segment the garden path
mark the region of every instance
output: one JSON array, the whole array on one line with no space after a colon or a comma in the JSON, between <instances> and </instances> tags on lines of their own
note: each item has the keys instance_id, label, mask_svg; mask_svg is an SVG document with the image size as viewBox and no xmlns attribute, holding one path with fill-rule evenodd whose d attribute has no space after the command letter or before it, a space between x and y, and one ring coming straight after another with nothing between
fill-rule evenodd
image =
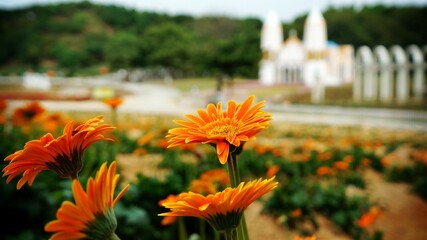
<instances>
[{"instance_id":1,"label":"garden path","mask_svg":"<svg viewBox=\"0 0 427 240\"><path fill-rule=\"evenodd\" d=\"M385 208L383 213L372 226L383 231L383 240L420 240L427 239L427 202L411 192L409 185L404 183L394 183L386 181L381 174L372 170L366 170L365 177L371 195L374 201L378 201Z\"/></svg>"}]
</instances>

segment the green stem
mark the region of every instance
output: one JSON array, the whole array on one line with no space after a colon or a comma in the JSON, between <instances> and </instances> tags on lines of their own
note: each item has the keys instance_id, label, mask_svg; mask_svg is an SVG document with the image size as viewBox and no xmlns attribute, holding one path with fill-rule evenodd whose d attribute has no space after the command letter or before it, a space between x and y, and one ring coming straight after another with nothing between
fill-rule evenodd
<instances>
[{"instance_id":1,"label":"green stem","mask_svg":"<svg viewBox=\"0 0 427 240\"><path fill-rule=\"evenodd\" d=\"M226 229L224 232L225 236L225 240L233 240L237 239L235 237L235 229Z\"/></svg>"},{"instance_id":2,"label":"green stem","mask_svg":"<svg viewBox=\"0 0 427 240\"><path fill-rule=\"evenodd\" d=\"M113 108L112 109L111 113L112 121L112 125L116 127L117 128L118 128L117 123L117 109Z\"/></svg>"},{"instance_id":3,"label":"green stem","mask_svg":"<svg viewBox=\"0 0 427 240\"><path fill-rule=\"evenodd\" d=\"M241 180L240 179L239 173L237 165L237 156L231 153L230 153L227 160L228 169L231 186L233 188L237 187ZM241 221L236 230L237 230L237 238L240 240L249 240L248 232L244 213L242 213L242 216Z\"/></svg>"},{"instance_id":4,"label":"green stem","mask_svg":"<svg viewBox=\"0 0 427 240\"><path fill-rule=\"evenodd\" d=\"M245 214L243 212L240 225L242 226L244 237L244 239L249 240L249 238L247 226L245 218Z\"/></svg>"},{"instance_id":5,"label":"green stem","mask_svg":"<svg viewBox=\"0 0 427 240\"><path fill-rule=\"evenodd\" d=\"M114 232L110 239L111 240L120 240L120 239Z\"/></svg>"},{"instance_id":6,"label":"green stem","mask_svg":"<svg viewBox=\"0 0 427 240\"><path fill-rule=\"evenodd\" d=\"M200 240L206 240L206 224L205 220L200 219Z\"/></svg>"},{"instance_id":7,"label":"green stem","mask_svg":"<svg viewBox=\"0 0 427 240\"><path fill-rule=\"evenodd\" d=\"M182 217L178 217L178 226L179 236L179 240L186 240L188 239L186 230L183 218Z\"/></svg>"},{"instance_id":8,"label":"green stem","mask_svg":"<svg viewBox=\"0 0 427 240\"><path fill-rule=\"evenodd\" d=\"M215 230L214 233L214 240L220 240L220 232Z\"/></svg>"},{"instance_id":9,"label":"green stem","mask_svg":"<svg viewBox=\"0 0 427 240\"><path fill-rule=\"evenodd\" d=\"M238 176L237 178L238 172L238 171L236 163L237 163L232 156L232 154L229 154L227 161L228 169L229 176L231 185L232 188L236 188L238 185ZM236 174L237 173L237 176Z\"/></svg>"}]
</instances>

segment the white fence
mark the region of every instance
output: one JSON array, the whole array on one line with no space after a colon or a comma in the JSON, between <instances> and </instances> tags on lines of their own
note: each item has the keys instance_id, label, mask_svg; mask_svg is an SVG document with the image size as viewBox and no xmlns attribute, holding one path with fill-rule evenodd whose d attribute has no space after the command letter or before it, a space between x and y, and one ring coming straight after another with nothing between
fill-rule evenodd
<instances>
[{"instance_id":1,"label":"white fence","mask_svg":"<svg viewBox=\"0 0 427 240\"><path fill-rule=\"evenodd\" d=\"M366 46L360 47L356 52L353 85L353 99L357 102L381 102L386 103L395 102L400 104L404 104L413 101L419 101L426 97L426 63L425 54L427 54L427 46L421 48L415 45L410 45L405 49L397 45L393 46L388 49L380 45L372 49Z\"/></svg>"}]
</instances>

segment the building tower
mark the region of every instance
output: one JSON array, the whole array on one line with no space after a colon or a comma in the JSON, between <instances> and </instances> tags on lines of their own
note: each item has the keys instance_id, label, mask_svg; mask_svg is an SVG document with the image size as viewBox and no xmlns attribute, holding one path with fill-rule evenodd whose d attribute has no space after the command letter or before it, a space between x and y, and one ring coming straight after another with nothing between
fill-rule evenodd
<instances>
[{"instance_id":1,"label":"building tower","mask_svg":"<svg viewBox=\"0 0 427 240\"><path fill-rule=\"evenodd\" d=\"M271 10L267 15L267 16L262 27L261 34L261 41L262 59L260 63L259 74L260 82L265 85L271 85L275 83L276 79L276 71L277 71L275 62L279 51L282 45L283 41L283 32L282 25L276 13Z\"/></svg>"},{"instance_id":2,"label":"building tower","mask_svg":"<svg viewBox=\"0 0 427 240\"><path fill-rule=\"evenodd\" d=\"M327 33L326 22L318 8L312 8L305 22L304 28L303 43L304 47L306 51L306 61L304 69L304 78L307 85L312 87L320 84L324 84L325 80L327 77Z\"/></svg>"}]
</instances>

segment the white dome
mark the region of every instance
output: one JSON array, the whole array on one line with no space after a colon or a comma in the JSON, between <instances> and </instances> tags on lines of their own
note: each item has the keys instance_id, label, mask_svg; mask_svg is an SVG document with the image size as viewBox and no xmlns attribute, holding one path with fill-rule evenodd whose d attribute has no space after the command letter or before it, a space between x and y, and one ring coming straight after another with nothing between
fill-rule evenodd
<instances>
[{"instance_id":1,"label":"white dome","mask_svg":"<svg viewBox=\"0 0 427 240\"><path fill-rule=\"evenodd\" d=\"M285 63L283 62L290 63L300 64L304 61L305 57L305 51L303 46L300 40L295 36L292 36L287 39L285 43L280 50L278 58L280 62Z\"/></svg>"}]
</instances>

